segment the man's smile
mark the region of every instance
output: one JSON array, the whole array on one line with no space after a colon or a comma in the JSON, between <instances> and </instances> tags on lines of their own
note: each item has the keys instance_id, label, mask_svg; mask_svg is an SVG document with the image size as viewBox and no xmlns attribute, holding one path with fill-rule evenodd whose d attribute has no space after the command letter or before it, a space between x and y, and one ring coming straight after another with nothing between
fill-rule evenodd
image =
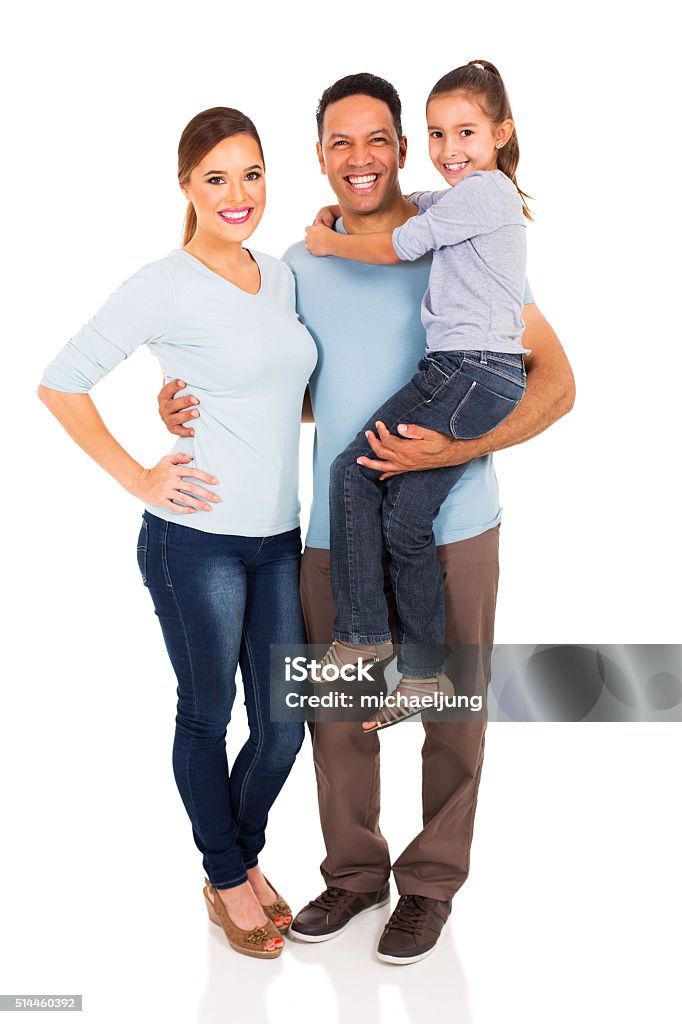
<instances>
[{"instance_id":1,"label":"man's smile","mask_svg":"<svg viewBox=\"0 0 682 1024\"><path fill-rule=\"evenodd\" d=\"M373 191L379 178L379 174L375 173L358 175L356 174L345 176L345 180L354 192L361 192L365 193Z\"/></svg>"}]
</instances>

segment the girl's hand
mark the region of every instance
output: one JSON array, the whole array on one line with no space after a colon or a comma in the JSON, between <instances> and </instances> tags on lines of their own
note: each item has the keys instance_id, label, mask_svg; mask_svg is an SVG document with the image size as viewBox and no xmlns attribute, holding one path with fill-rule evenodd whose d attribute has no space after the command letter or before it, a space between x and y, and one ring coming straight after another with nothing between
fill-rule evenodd
<instances>
[{"instance_id":1,"label":"girl's hand","mask_svg":"<svg viewBox=\"0 0 682 1024\"><path fill-rule=\"evenodd\" d=\"M184 453L175 453L163 457L154 468L142 469L130 490L135 496L147 504L159 506L183 514L196 512L197 510L210 511L213 507L206 502L220 502L221 498L211 491L183 479L184 475L204 481L208 484L218 484L218 480L209 474L193 468L188 471L187 464L194 460ZM176 504L172 499L184 504Z\"/></svg>"},{"instance_id":2,"label":"girl's hand","mask_svg":"<svg viewBox=\"0 0 682 1024\"><path fill-rule=\"evenodd\" d=\"M341 217L341 208L337 205L323 207L317 214L313 222L313 226L322 225L332 229L336 220Z\"/></svg>"},{"instance_id":3,"label":"girl's hand","mask_svg":"<svg viewBox=\"0 0 682 1024\"><path fill-rule=\"evenodd\" d=\"M334 244L337 238L336 233L329 228L320 224L321 225L310 226L306 228L306 234L305 243L309 252L316 256L323 256L334 255Z\"/></svg>"}]
</instances>

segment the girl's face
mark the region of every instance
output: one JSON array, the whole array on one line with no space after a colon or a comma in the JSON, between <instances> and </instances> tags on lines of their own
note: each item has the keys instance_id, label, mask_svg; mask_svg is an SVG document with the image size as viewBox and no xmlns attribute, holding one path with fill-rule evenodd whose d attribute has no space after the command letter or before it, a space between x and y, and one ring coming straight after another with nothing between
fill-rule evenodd
<instances>
[{"instance_id":1,"label":"girl's face","mask_svg":"<svg viewBox=\"0 0 682 1024\"><path fill-rule=\"evenodd\" d=\"M497 143L506 144L513 131L513 121L507 120L496 126L492 124L471 93L455 92L433 97L427 104L427 121L429 136L429 153L434 166L450 185L454 185L464 177L476 170L491 170L497 167Z\"/></svg>"},{"instance_id":2,"label":"girl's face","mask_svg":"<svg viewBox=\"0 0 682 1024\"><path fill-rule=\"evenodd\" d=\"M257 142L251 136L240 134L222 140L193 168L188 181L180 186L185 196L194 206L197 218L197 232L219 243L240 243L251 235L259 223L265 208L266 196L263 160Z\"/></svg>"}]
</instances>

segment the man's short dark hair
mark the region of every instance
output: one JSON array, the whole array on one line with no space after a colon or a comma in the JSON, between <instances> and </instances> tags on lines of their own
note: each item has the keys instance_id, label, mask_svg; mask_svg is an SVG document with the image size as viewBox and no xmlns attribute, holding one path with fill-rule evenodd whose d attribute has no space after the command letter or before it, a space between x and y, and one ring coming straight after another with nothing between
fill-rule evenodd
<instances>
[{"instance_id":1,"label":"man's short dark hair","mask_svg":"<svg viewBox=\"0 0 682 1024\"><path fill-rule=\"evenodd\" d=\"M318 104L316 115L319 141L322 141L323 122L326 109L330 104L355 95L366 95L386 103L390 110L397 134L398 139L402 138L401 111L401 102L395 87L387 81L377 76L367 73L359 73L344 77L333 84L325 90Z\"/></svg>"}]
</instances>

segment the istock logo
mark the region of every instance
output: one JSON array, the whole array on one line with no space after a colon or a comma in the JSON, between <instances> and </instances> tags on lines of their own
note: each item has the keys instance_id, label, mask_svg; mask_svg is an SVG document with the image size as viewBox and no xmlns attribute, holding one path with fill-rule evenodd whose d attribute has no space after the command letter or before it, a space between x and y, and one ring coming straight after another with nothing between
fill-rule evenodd
<instances>
[{"instance_id":1,"label":"istock logo","mask_svg":"<svg viewBox=\"0 0 682 1024\"><path fill-rule=\"evenodd\" d=\"M284 658L285 666L285 678L287 682L303 682L309 679L315 682L332 682L340 680L346 682L374 681L369 669L375 662L373 658L366 663L360 658L357 664L350 664L339 666L332 664L328 664L320 668L320 662L315 660L308 660L302 656L292 658L288 656Z\"/></svg>"}]
</instances>

